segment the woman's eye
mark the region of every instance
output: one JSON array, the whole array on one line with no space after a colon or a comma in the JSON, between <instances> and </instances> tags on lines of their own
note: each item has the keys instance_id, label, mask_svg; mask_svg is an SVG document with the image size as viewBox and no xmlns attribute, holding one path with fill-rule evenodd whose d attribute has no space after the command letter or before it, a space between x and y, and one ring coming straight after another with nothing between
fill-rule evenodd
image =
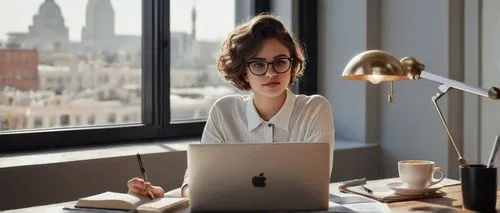
<instances>
[{"instance_id":1,"label":"woman's eye","mask_svg":"<svg viewBox=\"0 0 500 213\"><path fill-rule=\"evenodd\" d=\"M259 62L254 62L253 64L252 62L252 67L257 69L261 69L265 67L265 63Z\"/></svg>"},{"instance_id":2,"label":"woman's eye","mask_svg":"<svg viewBox=\"0 0 500 213\"><path fill-rule=\"evenodd\" d=\"M280 66L288 64L288 61L285 59L279 59L275 61L274 64L276 66Z\"/></svg>"}]
</instances>

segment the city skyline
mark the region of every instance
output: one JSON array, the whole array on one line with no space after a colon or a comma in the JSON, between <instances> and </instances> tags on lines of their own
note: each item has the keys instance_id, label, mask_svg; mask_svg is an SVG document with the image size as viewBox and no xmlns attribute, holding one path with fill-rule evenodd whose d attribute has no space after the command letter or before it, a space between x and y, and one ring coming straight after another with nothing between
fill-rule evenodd
<instances>
[{"instance_id":1,"label":"city skyline","mask_svg":"<svg viewBox=\"0 0 500 213\"><path fill-rule=\"evenodd\" d=\"M212 1L203 0L205 1L196 0L197 22L197 39L202 40L220 40L225 37L230 30L234 27L234 0L218 0L220 4L215 5ZM29 26L33 24L32 16L38 13L39 6L46 0L0 0L0 40L7 41L7 33L17 32L27 32ZM141 7L141 0L111 0L115 13L115 33L118 35L141 35L141 10L136 9ZM69 28L69 35L70 41L78 42L81 41L81 32L82 28L85 24L85 11L87 0L55 0L61 9L65 22L65 26ZM191 33L191 12L194 0L171 0L171 8L177 8L171 11L171 31ZM213 12L215 11L228 11L227 13Z\"/></svg>"}]
</instances>

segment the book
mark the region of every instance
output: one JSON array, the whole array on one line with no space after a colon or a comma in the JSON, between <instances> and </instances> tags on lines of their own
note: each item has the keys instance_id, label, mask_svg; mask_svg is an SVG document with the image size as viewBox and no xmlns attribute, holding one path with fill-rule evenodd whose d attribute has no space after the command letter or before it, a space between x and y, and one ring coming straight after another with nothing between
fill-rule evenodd
<instances>
[{"instance_id":1,"label":"book","mask_svg":"<svg viewBox=\"0 0 500 213\"><path fill-rule=\"evenodd\" d=\"M132 210L136 211L140 213L160 213L169 212L180 208L184 208L188 207L189 203L188 198L176 198L168 197L152 199L145 198L129 194L113 192L108 191L106 192L78 199L75 205L75 208L93 208L102 209L125 210Z\"/></svg>"}]
</instances>

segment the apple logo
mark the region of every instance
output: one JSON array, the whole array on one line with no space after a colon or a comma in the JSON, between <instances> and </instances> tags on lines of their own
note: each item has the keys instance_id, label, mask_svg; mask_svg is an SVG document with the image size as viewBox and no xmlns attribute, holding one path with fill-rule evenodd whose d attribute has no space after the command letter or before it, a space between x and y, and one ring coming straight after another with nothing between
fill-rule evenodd
<instances>
[{"instance_id":1,"label":"apple logo","mask_svg":"<svg viewBox=\"0 0 500 213\"><path fill-rule=\"evenodd\" d=\"M254 187L265 187L266 183L265 182L267 178L265 177L263 173L259 173L261 174L258 176L254 176L252 179L252 183Z\"/></svg>"}]
</instances>

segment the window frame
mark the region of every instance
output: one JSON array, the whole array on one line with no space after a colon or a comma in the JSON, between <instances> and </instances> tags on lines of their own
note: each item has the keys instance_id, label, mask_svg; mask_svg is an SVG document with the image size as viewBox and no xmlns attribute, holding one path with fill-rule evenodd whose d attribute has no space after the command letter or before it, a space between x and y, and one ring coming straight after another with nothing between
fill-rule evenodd
<instances>
[{"instance_id":1,"label":"window frame","mask_svg":"<svg viewBox=\"0 0 500 213\"><path fill-rule=\"evenodd\" d=\"M142 103L141 111L143 124L100 125L76 127L66 127L26 130L13 130L0 133L0 153L9 153L26 151L71 148L88 146L116 144L135 142L143 143L150 142L160 139L169 139L187 137L201 137L202 132L205 125L205 120L196 120L184 122L170 122L170 49L170 8L169 1L159 0L142 0L142 65L142 91L141 95ZM270 11L270 0L253 0L253 7L249 14L256 14L263 12Z\"/></svg>"},{"instance_id":2,"label":"window frame","mask_svg":"<svg viewBox=\"0 0 500 213\"><path fill-rule=\"evenodd\" d=\"M298 90L300 94L311 95L318 93L318 86L317 88L318 80L318 24L318 0L298 0L298 9L298 38L304 46L304 51L307 58L307 64L305 69L304 74L298 82Z\"/></svg>"}]
</instances>

